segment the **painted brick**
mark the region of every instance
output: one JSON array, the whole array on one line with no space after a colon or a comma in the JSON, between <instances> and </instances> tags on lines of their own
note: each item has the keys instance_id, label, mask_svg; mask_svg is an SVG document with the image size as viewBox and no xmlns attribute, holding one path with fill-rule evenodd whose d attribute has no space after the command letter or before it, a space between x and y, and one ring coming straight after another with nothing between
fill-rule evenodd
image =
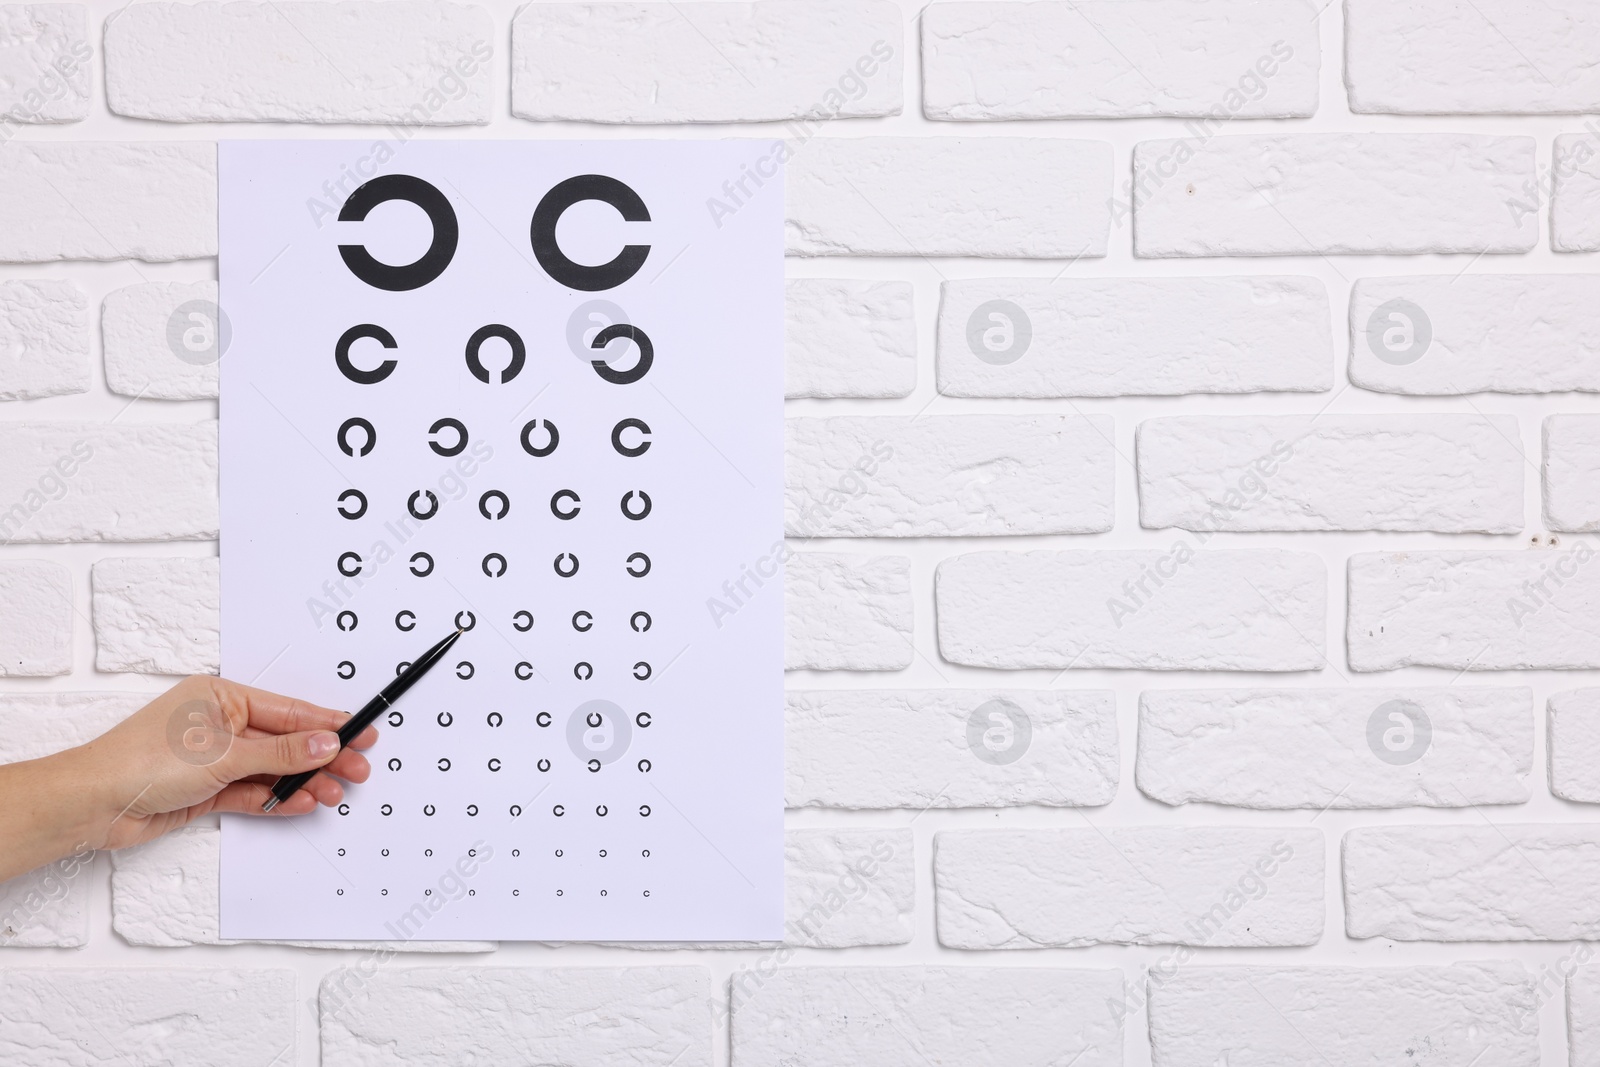
<instances>
[{"instance_id":1,"label":"painted brick","mask_svg":"<svg viewBox=\"0 0 1600 1067\"><path fill-rule=\"evenodd\" d=\"M1131 6L1114 0L1069 3L961 2L932 4L921 16L924 113L932 119L980 120L1076 118L1205 117L1224 122L1236 118L1309 117L1316 112L1319 51L1315 21L1292 8L1243 0L1163 0Z\"/></svg>"},{"instance_id":2,"label":"painted brick","mask_svg":"<svg viewBox=\"0 0 1600 1067\"><path fill-rule=\"evenodd\" d=\"M289 969L239 969L214 966L162 969L148 967L0 969L0 1003L6 1004L6 1026L0 1028L0 1062L47 1067L66 1067L102 1063L181 1064L202 1063L219 1067L267 1067L272 1063L297 1063L296 974Z\"/></svg>"},{"instance_id":3,"label":"painted brick","mask_svg":"<svg viewBox=\"0 0 1600 1067\"><path fill-rule=\"evenodd\" d=\"M1309 808L1459 807L1482 804L1526 803L1534 744L1532 691L1524 688L1461 688L1146 690L1141 696L1136 774L1139 791L1166 804L1210 803L1262 809Z\"/></svg>"},{"instance_id":4,"label":"painted brick","mask_svg":"<svg viewBox=\"0 0 1600 1067\"><path fill-rule=\"evenodd\" d=\"M1522 185L1535 179L1534 138L1433 134L1294 134L1259 136L1214 136L1197 147L1194 138L1140 142L1134 150L1134 173L1145 182L1134 203L1136 255L1143 257L1255 255L1527 252L1538 239L1538 220L1533 214L1516 219L1505 209L1507 199L1524 196Z\"/></svg>"},{"instance_id":5,"label":"painted brick","mask_svg":"<svg viewBox=\"0 0 1600 1067\"><path fill-rule=\"evenodd\" d=\"M875 1067L927 1067L930 1057L941 1063L1002 1063L1019 1067L1045 1067L1076 1057L1077 1067L1121 1067L1123 1038L1119 1024L1105 1004L1122 991L1121 971L1107 969L934 967L791 967L781 968L753 989L735 982L732 991L732 1067L819 1067L848 1063L871 1064Z\"/></svg>"},{"instance_id":6,"label":"painted brick","mask_svg":"<svg viewBox=\"0 0 1600 1067\"><path fill-rule=\"evenodd\" d=\"M225 3L145 3L129 6L107 21L105 30L106 90L111 112L129 117L176 122L257 121L383 123L438 125L488 122L491 113L493 21L485 7L425 0L389 0L380 4L357 2L253 2L233 0Z\"/></svg>"},{"instance_id":7,"label":"painted brick","mask_svg":"<svg viewBox=\"0 0 1600 1067\"><path fill-rule=\"evenodd\" d=\"M1481 275L1358 278L1352 289L1349 324L1352 348L1349 370L1351 383L1373 391L1421 395L1450 395L1479 392L1530 393L1600 390L1600 368L1589 356L1600 344L1600 279L1592 275Z\"/></svg>"},{"instance_id":8,"label":"painted brick","mask_svg":"<svg viewBox=\"0 0 1600 1067\"><path fill-rule=\"evenodd\" d=\"M1591 889L1600 874L1600 824L1524 825L1480 825L1363 827L1346 833L1342 846L1347 934L1355 938L1380 937L1403 941L1532 941L1600 940L1600 900Z\"/></svg>"},{"instance_id":9,"label":"painted brick","mask_svg":"<svg viewBox=\"0 0 1600 1067\"><path fill-rule=\"evenodd\" d=\"M790 830L785 833L786 940L789 944L828 948L910 943L914 932L915 872L911 829L822 829Z\"/></svg>"},{"instance_id":10,"label":"painted brick","mask_svg":"<svg viewBox=\"0 0 1600 1067\"><path fill-rule=\"evenodd\" d=\"M791 398L888 398L910 396L916 381L916 340L912 288L907 282L876 282L841 279L787 279L785 286L785 341L786 395Z\"/></svg>"},{"instance_id":11,"label":"painted brick","mask_svg":"<svg viewBox=\"0 0 1600 1067\"><path fill-rule=\"evenodd\" d=\"M1538 1067L1540 1059L1533 980L1516 961L1488 961L1417 967L1344 967L1190 966L1170 974L1150 973L1149 984L1151 1067L1213 1067L1224 1060L1233 1067L1256 1067L1302 1060L1310 1049L1331 1064L1377 1063L1397 1054L1462 1067L1475 1061L1515 1067Z\"/></svg>"},{"instance_id":12,"label":"painted brick","mask_svg":"<svg viewBox=\"0 0 1600 1067\"><path fill-rule=\"evenodd\" d=\"M78 948L88 944L93 858L92 850L82 851L0 883L0 947L32 948L37 947Z\"/></svg>"},{"instance_id":13,"label":"painted brick","mask_svg":"<svg viewBox=\"0 0 1600 1067\"><path fill-rule=\"evenodd\" d=\"M951 663L998 668L1130 668L1160 670L1318 671L1325 663L1326 572L1320 559L1309 554L1277 550L1211 550L1195 547L1187 539L1176 542L1173 550L982 552L944 560L937 571L937 619L941 654Z\"/></svg>"},{"instance_id":14,"label":"painted brick","mask_svg":"<svg viewBox=\"0 0 1600 1067\"><path fill-rule=\"evenodd\" d=\"M92 567L93 616L97 650L97 671L169 674L218 673L220 657L219 613L220 609L219 560L212 558L118 558L101 560Z\"/></svg>"},{"instance_id":15,"label":"painted brick","mask_svg":"<svg viewBox=\"0 0 1600 1067\"><path fill-rule=\"evenodd\" d=\"M1600 803L1600 688L1585 688L1552 694L1547 709L1548 762L1551 792L1566 800L1587 803Z\"/></svg>"},{"instance_id":16,"label":"painted brick","mask_svg":"<svg viewBox=\"0 0 1600 1067\"><path fill-rule=\"evenodd\" d=\"M1549 415L1543 423L1543 515L1547 529L1565 532L1587 532L1600 530L1600 415Z\"/></svg>"},{"instance_id":17,"label":"painted brick","mask_svg":"<svg viewBox=\"0 0 1600 1067\"><path fill-rule=\"evenodd\" d=\"M1566 981L1567 1039L1570 1067L1591 1067L1600 1062L1600 966L1591 964L1573 972ZM1593 956L1593 945L1583 944L1574 951L1573 956L1588 961Z\"/></svg>"},{"instance_id":18,"label":"painted brick","mask_svg":"<svg viewBox=\"0 0 1600 1067\"><path fill-rule=\"evenodd\" d=\"M135 541L211 539L218 533L216 422L109 425L103 422L2 423L0 432L0 506L0 539L10 542Z\"/></svg>"},{"instance_id":19,"label":"painted brick","mask_svg":"<svg viewBox=\"0 0 1600 1067\"><path fill-rule=\"evenodd\" d=\"M0 111L8 121L20 124L68 123L86 119L91 88L91 65L93 49L88 33L85 4L7 4L0 7Z\"/></svg>"},{"instance_id":20,"label":"painted brick","mask_svg":"<svg viewBox=\"0 0 1600 1067\"><path fill-rule=\"evenodd\" d=\"M855 555L826 553L790 553L785 566L785 669L846 670L898 670L910 665L914 651L912 642L913 606L910 590L910 561L908 557Z\"/></svg>"},{"instance_id":21,"label":"painted brick","mask_svg":"<svg viewBox=\"0 0 1600 1067\"><path fill-rule=\"evenodd\" d=\"M864 809L997 807L1015 805L1100 806L1113 800L1119 779L1119 744L1113 692L1002 689L872 690L794 690L786 693L786 803L790 808L823 807Z\"/></svg>"},{"instance_id":22,"label":"painted brick","mask_svg":"<svg viewBox=\"0 0 1600 1067\"><path fill-rule=\"evenodd\" d=\"M1551 243L1554 250L1560 252L1579 252L1600 250L1600 130L1590 118L1586 123L1586 132L1561 134L1553 140L1553 173L1550 178L1551 202ZM1514 203L1516 213L1536 212L1539 205L1538 193L1529 189Z\"/></svg>"},{"instance_id":23,"label":"painted brick","mask_svg":"<svg viewBox=\"0 0 1600 1067\"><path fill-rule=\"evenodd\" d=\"M1600 18L1589 5L1561 2L1533 5L1507 0L1476 0L1465 6L1442 0L1347 0L1345 7L1346 51L1345 78L1352 112L1430 115L1462 114L1579 114L1600 110L1600 77L1591 59L1600 46Z\"/></svg>"},{"instance_id":24,"label":"painted brick","mask_svg":"<svg viewBox=\"0 0 1600 1067\"><path fill-rule=\"evenodd\" d=\"M1137 445L1141 524L1147 528L1180 527L1192 530L1379 530L1511 533L1523 529L1523 458L1516 417L1409 413L1390 415L1297 415L1250 417L1177 416L1147 420L1138 427Z\"/></svg>"},{"instance_id":25,"label":"painted brick","mask_svg":"<svg viewBox=\"0 0 1600 1067\"><path fill-rule=\"evenodd\" d=\"M786 439L786 533L792 537L930 537L1102 532L1111 529L1115 454L1111 416L1037 415L880 416L788 419Z\"/></svg>"},{"instance_id":26,"label":"painted brick","mask_svg":"<svg viewBox=\"0 0 1600 1067\"><path fill-rule=\"evenodd\" d=\"M61 260L132 260L163 261L214 256L217 251L216 152L213 143L192 141L144 142L50 142L12 142L0 156L0 236L0 262L34 263Z\"/></svg>"},{"instance_id":27,"label":"painted brick","mask_svg":"<svg viewBox=\"0 0 1600 1067\"><path fill-rule=\"evenodd\" d=\"M1333 381L1330 315L1327 291L1319 279L1294 277L1195 277L1189 278L962 279L944 282L938 321L938 389L945 395L967 397L1054 397L1328 391Z\"/></svg>"},{"instance_id":28,"label":"painted brick","mask_svg":"<svg viewBox=\"0 0 1600 1067\"><path fill-rule=\"evenodd\" d=\"M902 110L903 30L898 6L881 0L765 0L759 3L684 3L680 4L602 3L529 4L521 8L512 23L512 111L524 119L621 123L748 122L895 115Z\"/></svg>"},{"instance_id":29,"label":"painted brick","mask_svg":"<svg viewBox=\"0 0 1600 1067\"><path fill-rule=\"evenodd\" d=\"M354 968L331 971L322 981L319 997L322 1062L354 1067L457 1063L464 1048L484 1062L529 1063L625 1063L639 1067L711 1067L710 973L699 967L553 968L471 967Z\"/></svg>"},{"instance_id":30,"label":"painted brick","mask_svg":"<svg viewBox=\"0 0 1600 1067\"><path fill-rule=\"evenodd\" d=\"M220 340L216 281L189 283L141 283L111 292L102 305L101 323L107 386L116 394L153 399L214 399L218 394L218 359L226 352L226 336Z\"/></svg>"},{"instance_id":31,"label":"painted brick","mask_svg":"<svg viewBox=\"0 0 1600 1067\"><path fill-rule=\"evenodd\" d=\"M1596 555L1592 544L1580 540L1542 551L1421 551L1357 554L1349 561L1349 611L1347 635L1350 668L1359 671L1380 671L1406 666L1431 666L1462 670L1600 668L1600 639L1591 623L1600 607L1600 567L1590 566Z\"/></svg>"},{"instance_id":32,"label":"painted brick","mask_svg":"<svg viewBox=\"0 0 1600 1067\"><path fill-rule=\"evenodd\" d=\"M1222 946L1311 945L1321 938L1324 915L1323 835L1320 830L1121 826L1061 830L947 831L937 835L935 865L938 936L942 946L964 949L1013 949L1075 947L1097 944L1176 944Z\"/></svg>"},{"instance_id":33,"label":"painted brick","mask_svg":"<svg viewBox=\"0 0 1600 1067\"><path fill-rule=\"evenodd\" d=\"M785 177L788 247L793 255L979 256L1070 259L1105 256L1110 234L1111 145L1099 142L1044 138L882 138L815 137L792 145Z\"/></svg>"},{"instance_id":34,"label":"painted brick","mask_svg":"<svg viewBox=\"0 0 1600 1067\"><path fill-rule=\"evenodd\" d=\"M129 945L171 947L194 945L232 945L250 943L220 939L219 897L220 831L212 826L187 826L139 847L112 852L112 927ZM494 942L416 941L264 941L260 943L327 949L428 952L487 952L497 948Z\"/></svg>"},{"instance_id":35,"label":"painted brick","mask_svg":"<svg viewBox=\"0 0 1600 1067\"><path fill-rule=\"evenodd\" d=\"M0 281L0 400L29 399L87 392L90 386L88 305L81 288L68 280ZM0 21L4 18L5 7L0 7Z\"/></svg>"},{"instance_id":36,"label":"painted brick","mask_svg":"<svg viewBox=\"0 0 1600 1067\"><path fill-rule=\"evenodd\" d=\"M72 669L71 642L73 625L72 580L67 568L58 563L36 560L7 560L0 563L0 602L6 609L0 616L0 677L52 676L66 674Z\"/></svg>"}]
</instances>

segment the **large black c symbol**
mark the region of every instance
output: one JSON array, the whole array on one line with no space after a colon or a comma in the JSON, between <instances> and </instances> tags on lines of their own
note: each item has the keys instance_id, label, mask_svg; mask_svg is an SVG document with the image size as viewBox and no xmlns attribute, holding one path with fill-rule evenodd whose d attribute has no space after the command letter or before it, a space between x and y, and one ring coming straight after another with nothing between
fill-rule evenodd
<instances>
[{"instance_id":1,"label":"large black c symbol","mask_svg":"<svg viewBox=\"0 0 1600 1067\"><path fill-rule=\"evenodd\" d=\"M581 265L569 259L560 248L556 238L556 227L563 213L574 204L587 200L597 200L612 206L627 222L649 222L650 215L643 201L633 189L617 179L605 175L589 174L572 177L557 184L541 200L532 217L530 232L532 248L540 265L552 279L569 288L584 291L610 290L630 279L642 266L651 250L649 245L627 245L609 262L595 266Z\"/></svg>"},{"instance_id":2,"label":"large black c symbol","mask_svg":"<svg viewBox=\"0 0 1600 1067\"><path fill-rule=\"evenodd\" d=\"M394 200L405 200L421 208L428 215L433 233L432 243L422 257L412 263L397 266L379 262L360 244L340 244L338 249L346 265L357 278L374 287L388 291L408 291L422 287L438 277L451 261L458 245L459 227L455 213L447 198L432 184L411 175L394 174L379 176L361 185L347 198L339 213L339 222L364 221L375 206Z\"/></svg>"}]
</instances>

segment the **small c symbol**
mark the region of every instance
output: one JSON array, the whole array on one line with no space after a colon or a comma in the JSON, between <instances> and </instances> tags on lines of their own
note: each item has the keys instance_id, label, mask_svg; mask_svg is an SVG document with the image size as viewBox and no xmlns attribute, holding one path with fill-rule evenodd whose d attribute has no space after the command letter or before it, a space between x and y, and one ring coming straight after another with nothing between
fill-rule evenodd
<instances>
[{"instance_id":1,"label":"small c symbol","mask_svg":"<svg viewBox=\"0 0 1600 1067\"><path fill-rule=\"evenodd\" d=\"M503 518L509 513L509 500L506 494L499 490L490 490L481 495L478 508L485 519L498 520ZM498 501L499 507L493 514L490 508L490 501Z\"/></svg>"},{"instance_id":2,"label":"small c symbol","mask_svg":"<svg viewBox=\"0 0 1600 1067\"><path fill-rule=\"evenodd\" d=\"M457 435L456 443L447 446L436 440L429 439L429 446L439 456L452 457L461 453L468 445L469 435L464 423L454 418L446 417L435 421L429 429L430 439L446 428L453 429Z\"/></svg>"},{"instance_id":3,"label":"small c symbol","mask_svg":"<svg viewBox=\"0 0 1600 1067\"><path fill-rule=\"evenodd\" d=\"M649 426L641 420L634 418L627 418L620 421L614 426L611 436L612 447L620 454L627 457L636 457L645 453L651 446ZM622 432L628 428L640 431L642 438L638 444L631 446L625 445L622 440Z\"/></svg>"},{"instance_id":4,"label":"small c symbol","mask_svg":"<svg viewBox=\"0 0 1600 1067\"><path fill-rule=\"evenodd\" d=\"M529 454L535 457L542 457L550 455L557 447L559 440L559 433L555 424L546 420L533 419L524 425L521 434L521 441L523 449ZM543 446L536 446L532 444L531 433L542 424L548 435L548 442Z\"/></svg>"},{"instance_id":5,"label":"small c symbol","mask_svg":"<svg viewBox=\"0 0 1600 1067\"><path fill-rule=\"evenodd\" d=\"M337 510L341 516L353 520L361 518L367 512L368 504L366 496L359 490L352 488L342 492L338 498L339 506ZM352 498L357 502L355 511L346 511L344 507L345 502Z\"/></svg>"},{"instance_id":6,"label":"small c symbol","mask_svg":"<svg viewBox=\"0 0 1600 1067\"><path fill-rule=\"evenodd\" d=\"M437 496L430 490L418 490L411 493L407 501L408 512L415 518L422 520L429 519L437 513L439 505ZM423 512L419 510L419 501L425 494L430 504L429 510Z\"/></svg>"},{"instance_id":7,"label":"small c symbol","mask_svg":"<svg viewBox=\"0 0 1600 1067\"><path fill-rule=\"evenodd\" d=\"M371 422L361 417L353 417L342 422L337 434L338 447L346 455L352 457L363 457L372 451L376 442L376 432ZM349 441L350 430L360 428L364 433L364 438L360 447L352 446Z\"/></svg>"},{"instance_id":8,"label":"small c symbol","mask_svg":"<svg viewBox=\"0 0 1600 1067\"><path fill-rule=\"evenodd\" d=\"M556 492L552 497L550 503L550 509L557 519L569 520L577 516L582 508L578 506L581 502L579 495L569 489L563 489ZM565 500L570 500L573 506L569 509L563 510L560 505Z\"/></svg>"}]
</instances>

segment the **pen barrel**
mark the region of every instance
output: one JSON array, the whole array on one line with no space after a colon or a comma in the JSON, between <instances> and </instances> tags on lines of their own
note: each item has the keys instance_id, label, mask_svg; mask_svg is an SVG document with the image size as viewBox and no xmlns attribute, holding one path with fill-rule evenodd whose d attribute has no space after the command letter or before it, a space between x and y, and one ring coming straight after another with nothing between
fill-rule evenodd
<instances>
[{"instance_id":1,"label":"pen barrel","mask_svg":"<svg viewBox=\"0 0 1600 1067\"><path fill-rule=\"evenodd\" d=\"M347 746L381 714L391 706L392 700L384 693L374 697L369 702L342 725L337 732L340 740L341 748Z\"/></svg>"}]
</instances>

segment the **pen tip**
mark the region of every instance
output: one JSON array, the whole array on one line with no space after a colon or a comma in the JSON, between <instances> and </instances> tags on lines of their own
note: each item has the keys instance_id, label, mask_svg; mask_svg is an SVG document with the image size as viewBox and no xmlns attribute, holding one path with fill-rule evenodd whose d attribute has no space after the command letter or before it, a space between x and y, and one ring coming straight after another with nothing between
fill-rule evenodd
<instances>
[{"instance_id":1,"label":"pen tip","mask_svg":"<svg viewBox=\"0 0 1600 1067\"><path fill-rule=\"evenodd\" d=\"M279 797L271 796L264 804L262 808L262 813L269 813L279 804Z\"/></svg>"}]
</instances>

